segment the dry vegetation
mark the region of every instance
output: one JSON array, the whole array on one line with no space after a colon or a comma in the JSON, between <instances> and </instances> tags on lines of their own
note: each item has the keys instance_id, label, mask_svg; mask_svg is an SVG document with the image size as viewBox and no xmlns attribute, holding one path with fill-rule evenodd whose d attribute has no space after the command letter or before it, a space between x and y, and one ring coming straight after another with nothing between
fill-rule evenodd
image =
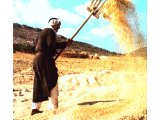
<instances>
[{"instance_id":1,"label":"dry vegetation","mask_svg":"<svg viewBox=\"0 0 160 120\"><path fill-rule=\"evenodd\" d=\"M146 69L146 57L128 57L130 56L116 57L117 56L108 57L105 60L97 59L68 58L62 57L58 58L57 62L57 66L59 69L59 108L55 116L54 111L48 111L47 106L47 101L42 104L43 113L32 116L30 116L31 108L33 79L32 60L34 56L33 54L22 53L17 51L14 55L14 87L13 92L14 96L13 101L13 118L16 120L24 119L25 120L83 120L146 120Z\"/></svg>"}]
</instances>

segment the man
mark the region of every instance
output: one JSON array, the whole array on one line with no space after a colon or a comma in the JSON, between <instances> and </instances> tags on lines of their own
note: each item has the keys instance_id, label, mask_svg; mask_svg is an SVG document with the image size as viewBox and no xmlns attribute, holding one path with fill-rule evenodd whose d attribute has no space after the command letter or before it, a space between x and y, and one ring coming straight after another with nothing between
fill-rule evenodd
<instances>
[{"instance_id":1,"label":"man","mask_svg":"<svg viewBox=\"0 0 160 120\"><path fill-rule=\"evenodd\" d=\"M40 33L37 38L35 42L35 48L36 54L33 61L33 69L35 74L33 88L33 95L32 110L31 115L38 114L36 113L41 113L43 112L39 110L43 101L45 101L49 99L49 109L53 109L51 108L57 109L58 107L58 87L57 89L58 72L57 67L56 67L54 58L56 54L56 50L59 49L63 49L68 46L71 45L72 41L71 39L66 40L68 41L62 42L58 42L56 37L57 37L56 31L57 33L59 29L61 24L60 20L57 18L52 18L48 21L51 22L51 28L46 28L42 31Z\"/></svg>"}]
</instances>

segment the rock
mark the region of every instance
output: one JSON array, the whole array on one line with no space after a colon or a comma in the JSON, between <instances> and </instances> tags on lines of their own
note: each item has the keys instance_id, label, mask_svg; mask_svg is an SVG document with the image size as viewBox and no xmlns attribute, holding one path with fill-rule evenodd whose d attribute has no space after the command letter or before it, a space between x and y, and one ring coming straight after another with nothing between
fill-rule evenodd
<instances>
[{"instance_id":1,"label":"rock","mask_svg":"<svg viewBox=\"0 0 160 120\"><path fill-rule=\"evenodd\" d=\"M108 57L106 56L99 56L99 59L104 60L108 59Z\"/></svg>"},{"instance_id":2,"label":"rock","mask_svg":"<svg viewBox=\"0 0 160 120\"><path fill-rule=\"evenodd\" d=\"M19 91L19 96L24 96L24 93L23 95L21 91Z\"/></svg>"}]
</instances>

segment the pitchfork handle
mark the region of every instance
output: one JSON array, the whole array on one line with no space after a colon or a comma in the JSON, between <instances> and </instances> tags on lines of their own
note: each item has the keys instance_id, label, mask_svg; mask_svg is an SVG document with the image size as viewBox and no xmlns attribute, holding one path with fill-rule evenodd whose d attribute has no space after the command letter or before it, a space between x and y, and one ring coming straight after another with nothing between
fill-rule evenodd
<instances>
[{"instance_id":1,"label":"pitchfork handle","mask_svg":"<svg viewBox=\"0 0 160 120\"><path fill-rule=\"evenodd\" d=\"M88 17L82 24L78 29L73 35L70 39L73 39L78 33L86 23L90 18L93 14L94 12L93 10Z\"/></svg>"},{"instance_id":2,"label":"pitchfork handle","mask_svg":"<svg viewBox=\"0 0 160 120\"><path fill-rule=\"evenodd\" d=\"M70 39L73 40L73 39L78 33L86 23L91 17L94 13L95 11L94 9L87 18L78 29L73 35ZM65 49L65 48L61 50L54 59L56 60Z\"/></svg>"}]
</instances>

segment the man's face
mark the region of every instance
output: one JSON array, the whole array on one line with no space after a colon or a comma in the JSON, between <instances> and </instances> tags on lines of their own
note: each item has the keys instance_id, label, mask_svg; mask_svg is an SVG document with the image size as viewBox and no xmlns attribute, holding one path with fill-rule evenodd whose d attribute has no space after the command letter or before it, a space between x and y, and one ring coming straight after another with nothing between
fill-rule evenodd
<instances>
[{"instance_id":1,"label":"man's face","mask_svg":"<svg viewBox=\"0 0 160 120\"><path fill-rule=\"evenodd\" d=\"M52 25L52 28L56 31L54 32L58 32L58 31L60 28L60 26L56 26Z\"/></svg>"}]
</instances>

